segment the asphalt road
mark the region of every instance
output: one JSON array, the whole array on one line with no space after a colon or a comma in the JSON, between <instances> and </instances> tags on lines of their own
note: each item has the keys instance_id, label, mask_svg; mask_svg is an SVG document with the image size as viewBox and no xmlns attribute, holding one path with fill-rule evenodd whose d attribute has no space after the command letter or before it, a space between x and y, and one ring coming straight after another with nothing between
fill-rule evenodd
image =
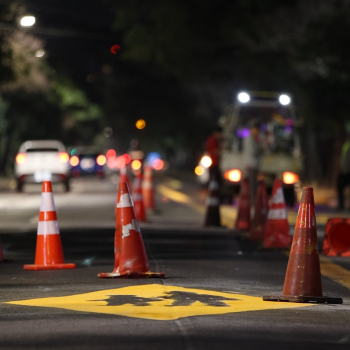
<instances>
[{"instance_id":1,"label":"asphalt road","mask_svg":"<svg viewBox=\"0 0 350 350\"><path fill-rule=\"evenodd\" d=\"M243 239L241 235L229 229L202 229L203 216L197 206L186 202L185 196L177 200L172 191L167 198L162 190L157 196L157 213L148 216L148 222L141 225L151 270L165 272L166 279L98 279L97 273L113 271L114 208L117 186L106 180L82 180L74 182L72 193L61 193L59 188L54 188L59 223L66 262L75 262L78 268L72 270L44 271L23 271L23 264L34 262L38 210L40 203L40 188L30 185L24 194L7 192L0 195L0 231L6 257L15 261L0 264L0 349L7 349L205 349L350 349L350 258L321 259L323 294L344 297L344 305L314 305L262 302L261 295L281 293L288 257L284 252L259 250L257 245ZM176 187L174 180L164 178L162 185L172 188ZM193 187L185 184L183 188L188 194Z\"/></svg>"}]
</instances>

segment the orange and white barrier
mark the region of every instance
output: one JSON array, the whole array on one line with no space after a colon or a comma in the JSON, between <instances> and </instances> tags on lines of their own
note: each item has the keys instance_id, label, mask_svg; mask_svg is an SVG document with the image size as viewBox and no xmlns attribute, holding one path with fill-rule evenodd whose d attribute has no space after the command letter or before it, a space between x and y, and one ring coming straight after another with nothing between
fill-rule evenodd
<instances>
[{"instance_id":1,"label":"orange and white barrier","mask_svg":"<svg viewBox=\"0 0 350 350\"><path fill-rule=\"evenodd\" d=\"M39 270L62 269L71 269L76 267L76 264L65 264L59 229L53 196L51 182L49 181L44 181L42 188L41 201L37 234L37 239L35 261L35 265L24 265L24 269L29 270Z\"/></svg>"},{"instance_id":2,"label":"orange and white barrier","mask_svg":"<svg viewBox=\"0 0 350 350\"><path fill-rule=\"evenodd\" d=\"M149 272L149 264L140 229L135 213L133 201L130 195L128 186L126 182L119 183L118 191L117 208L116 225L114 245L115 259L114 270L110 273L100 273L97 275L101 278L115 278L125 276L139 278L165 277L165 273Z\"/></svg>"}]
</instances>

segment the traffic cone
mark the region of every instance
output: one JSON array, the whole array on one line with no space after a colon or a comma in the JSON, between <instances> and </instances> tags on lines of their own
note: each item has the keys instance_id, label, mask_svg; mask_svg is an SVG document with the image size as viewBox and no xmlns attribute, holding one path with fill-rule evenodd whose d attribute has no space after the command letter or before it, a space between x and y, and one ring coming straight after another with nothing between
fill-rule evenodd
<instances>
[{"instance_id":1,"label":"traffic cone","mask_svg":"<svg viewBox=\"0 0 350 350\"><path fill-rule=\"evenodd\" d=\"M282 296L264 296L262 300L269 301L311 302L342 304L342 298L323 297L321 278L320 265L318 251L318 246L314 205L313 188L309 187L304 187L295 228L293 242L291 247Z\"/></svg>"},{"instance_id":2,"label":"traffic cone","mask_svg":"<svg viewBox=\"0 0 350 350\"><path fill-rule=\"evenodd\" d=\"M257 195L255 203L256 203L253 221L252 222L252 226L250 232L250 240L263 240L264 238L265 231L267 219L268 207L268 200L266 187L265 183L262 179L258 184Z\"/></svg>"},{"instance_id":3,"label":"traffic cone","mask_svg":"<svg viewBox=\"0 0 350 350\"><path fill-rule=\"evenodd\" d=\"M239 205L236 223L235 228L239 230L249 230L250 228L250 199L249 182L247 178L244 178L242 182L241 187L239 201Z\"/></svg>"},{"instance_id":4,"label":"traffic cone","mask_svg":"<svg viewBox=\"0 0 350 350\"><path fill-rule=\"evenodd\" d=\"M286 208L282 186L281 180L275 179L273 187L272 196L270 206L268 213L263 245L264 248L282 248L289 247L291 243L291 237L289 234L289 224L288 224Z\"/></svg>"},{"instance_id":5,"label":"traffic cone","mask_svg":"<svg viewBox=\"0 0 350 350\"><path fill-rule=\"evenodd\" d=\"M206 213L205 222L204 226L221 226L220 213L219 207L220 205L220 191L219 184L216 177L214 177L210 180L208 188L208 196L206 199L207 212Z\"/></svg>"},{"instance_id":6,"label":"traffic cone","mask_svg":"<svg viewBox=\"0 0 350 350\"><path fill-rule=\"evenodd\" d=\"M114 278L123 276L145 278L157 277L164 278L166 274L151 272L149 270L149 265L140 229L135 213L133 201L130 195L128 186L126 182L119 183L117 208L116 227L114 244L115 260L114 270L110 273L99 273L97 277L104 278Z\"/></svg>"},{"instance_id":7,"label":"traffic cone","mask_svg":"<svg viewBox=\"0 0 350 350\"><path fill-rule=\"evenodd\" d=\"M65 264L59 229L58 225L56 211L52 191L51 181L44 181L42 188L41 202L37 234L37 239L35 261L35 265L24 265L24 269L29 270L41 270L64 269L72 269L76 267L76 264Z\"/></svg>"},{"instance_id":8,"label":"traffic cone","mask_svg":"<svg viewBox=\"0 0 350 350\"><path fill-rule=\"evenodd\" d=\"M134 180L133 187L133 192L132 197L134 204L135 211L137 220L140 221L146 221L146 213L143 198L142 191L142 187L143 177L141 172L139 172L136 176Z\"/></svg>"},{"instance_id":9,"label":"traffic cone","mask_svg":"<svg viewBox=\"0 0 350 350\"><path fill-rule=\"evenodd\" d=\"M330 218L327 222L324 236L322 254L328 256L335 256L350 257L350 219L346 218Z\"/></svg>"},{"instance_id":10,"label":"traffic cone","mask_svg":"<svg viewBox=\"0 0 350 350\"><path fill-rule=\"evenodd\" d=\"M148 165L146 165L144 171L144 178L142 184L142 191L144 202L144 206L149 209L154 211L155 209L154 192L153 188L153 184L152 167Z\"/></svg>"},{"instance_id":11,"label":"traffic cone","mask_svg":"<svg viewBox=\"0 0 350 350\"><path fill-rule=\"evenodd\" d=\"M120 174L119 183L123 182L127 182L130 189L130 181L127 170L127 165L126 165L120 169Z\"/></svg>"}]
</instances>

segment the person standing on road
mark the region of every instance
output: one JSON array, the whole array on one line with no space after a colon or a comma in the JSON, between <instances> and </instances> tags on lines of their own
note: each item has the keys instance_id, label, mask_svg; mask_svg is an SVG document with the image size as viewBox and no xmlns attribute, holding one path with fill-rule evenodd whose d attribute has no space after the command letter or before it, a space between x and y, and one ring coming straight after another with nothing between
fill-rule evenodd
<instances>
[{"instance_id":1,"label":"person standing on road","mask_svg":"<svg viewBox=\"0 0 350 350\"><path fill-rule=\"evenodd\" d=\"M253 203L255 199L258 173L260 168L260 163L262 152L261 138L260 131L260 124L254 120L251 125L250 130L249 136L244 139L243 144L243 155L244 167L246 172L246 176L248 176L249 182L251 201Z\"/></svg>"},{"instance_id":2,"label":"person standing on road","mask_svg":"<svg viewBox=\"0 0 350 350\"><path fill-rule=\"evenodd\" d=\"M216 177L219 184L221 187L222 179L221 181L220 160L220 155L221 151L220 142L222 137L223 129L219 126L214 129L214 130L211 135L209 135L206 141L205 148L207 154L211 159L212 163L210 167L209 166L210 180L214 177Z\"/></svg>"},{"instance_id":3,"label":"person standing on road","mask_svg":"<svg viewBox=\"0 0 350 350\"><path fill-rule=\"evenodd\" d=\"M337 181L338 201L338 209L343 211L344 207L344 190L346 186L350 185L350 134L348 134L347 139L342 146L340 162L340 170Z\"/></svg>"}]
</instances>

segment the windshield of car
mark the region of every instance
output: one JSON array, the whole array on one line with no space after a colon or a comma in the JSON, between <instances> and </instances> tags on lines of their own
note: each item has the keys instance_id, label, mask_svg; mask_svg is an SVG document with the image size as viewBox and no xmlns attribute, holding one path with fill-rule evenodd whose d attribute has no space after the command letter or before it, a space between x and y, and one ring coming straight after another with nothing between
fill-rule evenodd
<instances>
[{"instance_id":1,"label":"windshield of car","mask_svg":"<svg viewBox=\"0 0 350 350\"><path fill-rule=\"evenodd\" d=\"M244 143L244 139L250 136L252 127L255 126L259 129L257 140L263 153L280 153L291 154L294 149L294 138L295 134L294 125L294 121L288 108L266 108L245 106L241 108L237 121L233 130L232 139L232 150L238 152L243 151Z\"/></svg>"},{"instance_id":2,"label":"windshield of car","mask_svg":"<svg viewBox=\"0 0 350 350\"><path fill-rule=\"evenodd\" d=\"M27 153L36 152L56 152L60 151L56 148L30 148L26 150Z\"/></svg>"}]
</instances>

